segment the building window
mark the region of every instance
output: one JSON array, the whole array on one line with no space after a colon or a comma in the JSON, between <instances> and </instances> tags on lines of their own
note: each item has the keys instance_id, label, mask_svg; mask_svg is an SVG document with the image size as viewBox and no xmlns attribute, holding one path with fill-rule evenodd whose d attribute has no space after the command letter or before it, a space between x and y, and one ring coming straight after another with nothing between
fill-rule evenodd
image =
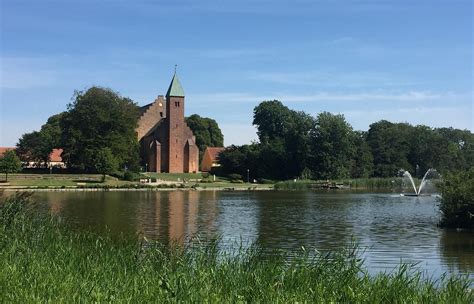
<instances>
[{"instance_id":1,"label":"building window","mask_svg":"<svg viewBox=\"0 0 474 304\"><path fill-rule=\"evenodd\" d=\"M163 117L163 112L160 112L160 117Z\"/></svg>"}]
</instances>

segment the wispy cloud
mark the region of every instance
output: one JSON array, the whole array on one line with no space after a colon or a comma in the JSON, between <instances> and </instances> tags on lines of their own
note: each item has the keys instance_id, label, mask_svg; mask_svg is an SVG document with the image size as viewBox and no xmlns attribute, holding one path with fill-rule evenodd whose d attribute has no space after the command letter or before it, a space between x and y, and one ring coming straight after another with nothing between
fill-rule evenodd
<instances>
[{"instance_id":1,"label":"wispy cloud","mask_svg":"<svg viewBox=\"0 0 474 304\"><path fill-rule=\"evenodd\" d=\"M317 72L309 71L307 72L299 72L295 73L281 72L268 72L264 73L250 72L248 78L254 80L280 84L307 86L310 87L352 88L375 87L404 87L422 84L418 81L400 80L394 79L385 73L375 72L365 72L339 71Z\"/></svg>"},{"instance_id":2,"label":"wispy cloud","mask_svg":"<svg viewBox=\"0 0 474 304\"><path fill-rule=\"evenodd\" d=\"M215 104L216 102L231 103L258 103L264 100L269 100L278 99L285 103L298 102L308 102L306 103L325 101L341 101L345 102L360 101L367 101L388 102L392 101L403 102L411 102L448 99L465 98L468 94L460 94L448 92L444 93L440 93L425 91L407 91L398 93L382 92L345 93L322 92L304 95L299 95L279 93L262 94L258 95L243 93L227 93L205 94L188 96L191 99L196 100L201 103L208 103Z\"/></svg>"}]
</instances>

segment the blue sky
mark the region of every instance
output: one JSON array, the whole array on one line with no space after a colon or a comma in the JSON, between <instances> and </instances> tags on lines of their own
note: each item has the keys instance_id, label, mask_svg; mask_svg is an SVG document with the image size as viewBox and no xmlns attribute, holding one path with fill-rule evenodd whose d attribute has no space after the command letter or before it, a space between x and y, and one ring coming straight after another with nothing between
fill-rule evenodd
<instances>
[{"instance_id":1,"label":"blue sky","mask_svg":"<svg viewBox=\"0 0 474 304\"><path fill-rule=\"evenodd\" d=\"M448 126L473 130L473 5L471 0L323 1L296 0L160 1L104 1L82 0L43 1L1 0L1 61L0 146L13 146L23 133L39 129L49 116L65 110L75 90L83 90L93 85L109 87L143 105L153 101L157 95L165 94L176 64L186 95L186 115L197 114L216 119L223 130L226 145L248 143L257 137L251 124L254 107L263 100L278 99L291 108L315 115L322 111L342 113L356 130L367 130L371 123L383 119L435 127Z\"/></svg>"}]
</instances>

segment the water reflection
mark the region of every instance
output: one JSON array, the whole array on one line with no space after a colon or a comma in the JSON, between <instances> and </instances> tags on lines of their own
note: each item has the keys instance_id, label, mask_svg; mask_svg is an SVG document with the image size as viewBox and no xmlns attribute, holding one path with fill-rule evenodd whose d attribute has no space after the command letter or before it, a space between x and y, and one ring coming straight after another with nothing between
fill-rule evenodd
<instances>
[{"instance_id":1,"label":"water reflection","mask_svg":"<svg viewBox=\"0 0 474 304\"><path fill-rule=\"evenodd\" d=\"M472 233L438 229L439 212L434 197L402 197L392 194L323 192L246 192L176 191L168 192L152 191L147 192L111 192L35 193L36 197L49 212L64 218L78 229L90 229L101 232L107 230L114 234L136 234L164 242L187 242L198 234L203 242L220 236L222 246L258 243L268 250L283 249L293 252L303 246L323 251L348 247L354 240L365 250L364 257L371 272L393 269L401 262L418 263L418 267L436 277L445 271L452 272L474 273L474 254Z\"/></svg>"},{"instance_id":2,"label":"water reflection","mask_svg":"<svg viewBox=\"0 0 474 304\"><path fill-rule=\"evenodd\" d=\"M458 269L462 272L467 273L474 274L474 236L472 232L466 231L446 230L441 232L440 243L440 252L444 263L449 266L451 271Z\"/></svg>"}]
</instances>

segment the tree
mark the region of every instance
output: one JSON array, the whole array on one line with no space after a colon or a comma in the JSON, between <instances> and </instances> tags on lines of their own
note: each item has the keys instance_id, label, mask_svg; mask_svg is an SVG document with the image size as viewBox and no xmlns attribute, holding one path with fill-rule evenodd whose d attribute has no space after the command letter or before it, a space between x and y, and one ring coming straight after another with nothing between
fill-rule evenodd
<instances>
[{"instance_id":1,"label":"tree","mask_svg":"<svg viewBox=\"0 0 474 304\"><path fill-rule=\"evenodd\" d=\"M443 182L440 186L441 194L440 205L440 209L442 213L441 225L445 227L474 229L474 167L469 170L467 171L461 171L454 173L450 173L446 175Z\"/></svg>"},{"instance_id":2,"label":"tree","mask_svg":"<svg viewBox=\"0 0 474 304\"><path fill-rule=\"evenodd\" d=\"M93 87L84 92L76 92L74 102L68 105L68 110L61 121L63 151L62 157L70 167L91 172L97 171L95 157L103 148L108 148L120 167L126 166L132 170L138 169L139 153L139 147L135 130L138 122L139 112L137 105L130 99L121 96L112 90L98 87Z\"/></svg>"},{"instance_id":3,"label":"tree","mask_svg":"<svg viewBox=\"0 0 474 304\"><path fill-rule=\"evenodd\" d=\"M233 174L239 174L242 176L247 176L247 170L250 170L252 178L262 177L263 172L264 168L261 167L260 158L259 160L260 152L260 145L256 144L247 145L237 146L233 145L227 148L219 154L219 162L221 166L220 170L222 174L226 175Z\"/></svg>"},{"instance_id":4,"label":"tree","mask_svg":"<svg viewBox=\"0 0 474 304\"><path fill-rule=\"evenodd\" d=\"M64 112L49 117L45 125L41 127L40 131L34 131L30 133L23 134L18 143L17 144L17 152L21 160L25 162L32 162L36 163L40 166L45 165L50 161L50 155L53 149L61 147L61 136L62 132L61 125L61 121L65 114Z\"/></svg>"},{"instance_id":5,"label":"tree","mask_svg":"<svg viewBox=\"0 0 474 304\"><path fill-rule=\"evenodd\" d=\"M331 179L346 178L350 176L350 172L353 165L352 160L354 153L354 144L353 140L354 136L352 128L346 121L342 114L335 115L328 112L322 112L317 117L315 125L311 132L311 151L312 156L311 163L311 168L315 177L322 179Z\"/></svg>"},{"instance_id":6,"label":"tree","mask_svg":"<svg viewBox=\"0 0 474 304\"><path fill-rule=\"evenodd\" d=\"M467 170L474 166L474 134L467 130L462 130L450 128L440 128L434 130L437 139L436 143L432 145L436 152L435 151L436 160L435 167L441 171Z\"/></svg>"},{"instance_id":7,"label":"tree","mask_svg":"<svg viewBox=\"0 0 474 304\"><path fill-rule=\"evenodd\" d=\"M10 150L6 152L0 157L0 172L1 172L5 173L5 177L7 183L8 181L8 174L11 173L19 172L21 169L21 162L14 150Z\"/></svg>"},{"instance_id":8,"label":"tree","mask_svg":"<svg viewBox=\"0 0 474 304\"><path fill-rule=\"evenodd\" d=\"M200 153L200 160L202 157L202 155L207 147L222 147L224 143L223 142L223 135L216 121L212 119L208 118L202 117L196 114L194 114L189 117L185 119L187 124L193 132L196 138L196 145L198 146Z\"/></svg>"},{"instance_id":9,"label":"tree","mask_svg":"<svg viewBox=\"0 0 474 304\"><path fill-rule=\"evenodd\" d=\"M307 162L309 153L309 134L311 129L314 124L314 119L308 114L291 110L285 106L280 101L274 100L261 102L254 110L254 115L253 124L257 127L257 131L261 145L261 153L266 154L262 158L261 166L268 166L267 178L292 178L300 176L304 169L308 166Z\"/></svg>"},{"instance_id":10,"label":"tree","mask_svg":"<svg viewBox=\"0 0 474 304\"><path fill-rule=\"evenodd\" d=\"M369 147L366 140L367 135L366 132L356 131L353 134L353 138L354 152L352 166L350 176L354 178L366 178L371 176L373 172L373 157Z\"/></svg>"},{"instance_id":11,"label":"tree","mask_svg":"<svg viewBox=\"0 0 474 304\"><path fill-rule=\"evenodd\" d=\"M97 172L98 173L103 174L102 181L102 182L105 181L106 174L109 174L115 172L118 168L118 162L116 158L113 154L110 148L102 148L98 150L96 155L92 157L94 167Z\"/></svg>"},{"instance_id":12,"label":"tree","mask_svg":"<svg viewBox=\"0 0 474 304\"><path fill-rule=\"evenodd\" d=\"M411 148L410 143L410 139L413 127L406 123L400 123L396 124L383 120L370 125L367 136L367 141L372 153L374 160L374 175L380 177L390 177L395 176L398 170L403 168L404 169L413 172L414 167L408 160L408 156Z\"/></svg>"},{"instance_id":13,"label":"tree","mask_svg":"<svg viewBox=\"0 0 474 304\"><path fill-rule=\"evenodd\" d=\"M253 125L257 126L257 133L261 143L266 143L275 139L284 138L288 133L292 126L293 116L293 111L286 107L279 100L274 100L272 101L264 101L254 108L254 114Z\"/></svg>"}]
</instances>

